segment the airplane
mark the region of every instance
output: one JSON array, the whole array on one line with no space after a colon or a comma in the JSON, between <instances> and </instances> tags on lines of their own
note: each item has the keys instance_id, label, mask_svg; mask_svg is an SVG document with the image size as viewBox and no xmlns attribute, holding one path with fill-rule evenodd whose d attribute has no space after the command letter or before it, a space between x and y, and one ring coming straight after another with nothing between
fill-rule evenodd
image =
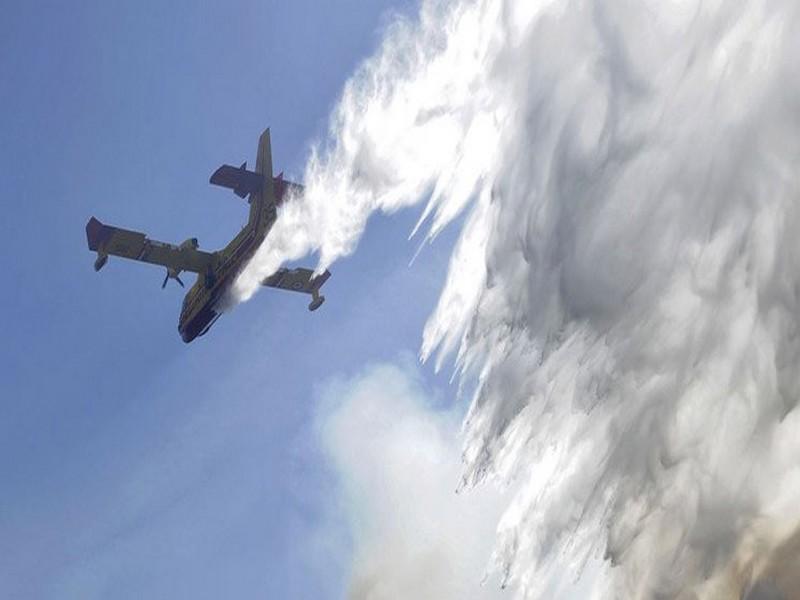
<instances>
[{"instance_id":1,"label":"airplane","mask_svg":"<svg viewBox=\"0 0 800 600\"><path fill-rule=\"evenodd\" d=\"M277 218L276 209L291 196L303 193L303 186L283 179L283 173L273 178L270 133L267 128L260 137L255 171L248 170L246 161L239 168L226 164L221 166L210 177L211 184L231 189L235 194L249 203L249 220L237 236L224 248L215 252L201 251L196 238L191 238L178 245L151 240L143 233L106 225L92 216L86 226L88 248L98 254L93 269L100 272L111 255L166 267L162 290L171 278L184 288L180 275L184 272L197 273L196 281L184 298L177 328L183 341L189 343L206 333L222 313L228 293L236 277L265 239ZM318 291L330 276L329 270L315 276L313 270L302 268L282 268L261 282L264 286L310 294L312 299L307 309L314 311L320 307L325 299Z\"/></svg>"}]
</instances>

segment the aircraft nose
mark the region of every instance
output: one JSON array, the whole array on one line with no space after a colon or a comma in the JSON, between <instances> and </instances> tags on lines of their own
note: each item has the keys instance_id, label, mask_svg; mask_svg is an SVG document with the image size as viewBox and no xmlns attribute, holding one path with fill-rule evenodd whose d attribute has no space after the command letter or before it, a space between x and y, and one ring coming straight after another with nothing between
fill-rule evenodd
<instances>
[{"instance_id":1,"label":"aircraft nose","mask_svg":"<svg viewBox=\"0 0 800 600\"><path fill-rule=\"evenodd\" d=\"M195 335L194 337L191 333L184 328L180 327L178 329L180 335L183 342L188 344L189 343L194 340Z\"/></svg>"}]
</instances>

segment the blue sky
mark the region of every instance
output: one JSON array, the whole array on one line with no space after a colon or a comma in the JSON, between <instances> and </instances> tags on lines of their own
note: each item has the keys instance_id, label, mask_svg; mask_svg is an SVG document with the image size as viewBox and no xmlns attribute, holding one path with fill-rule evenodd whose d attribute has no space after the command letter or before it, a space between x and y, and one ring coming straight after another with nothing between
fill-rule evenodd
<instances>
[{"instance_id":1,"label":"blue sky","mask_svg":"<svg viewBox=\"0 0 800 600\"><path fill-rule=\"evenodd\" d=\"M254 161L259 132L271 125L275 168L301 174L310 141L325 132L327 116L346 78L378 42L389 11L413 12L413 1L291 2L149 2L19 3L6 5L0 27L0 190L5 216L0 223L5 275L2 298L4 341L0 349L0 594L8 598L341 597L347 548L344 542L333 557L307 544L329 513L330 476L316 451L312 424L320 392L332 379L351 376L374 362L405 360L417 350L424 321L437 296L447 260L447 235L408 268L416 244L405 241L417 215L411 212L373 220L355 256L335 264L324 308L311 316L305 297L265 291L220 320L208 336L186 347L176 332L182 290L174 285L159 290L163 273L157 268L112 259L101 274L94 273L83 230L89 215L175 243L196 236L204 249L217 249L233 236L246 218L246 207L233 193L207 185L209 175L221 162ZM425 386L440 388L448 383L422 367Z\"/></svg>"}]
</instances>

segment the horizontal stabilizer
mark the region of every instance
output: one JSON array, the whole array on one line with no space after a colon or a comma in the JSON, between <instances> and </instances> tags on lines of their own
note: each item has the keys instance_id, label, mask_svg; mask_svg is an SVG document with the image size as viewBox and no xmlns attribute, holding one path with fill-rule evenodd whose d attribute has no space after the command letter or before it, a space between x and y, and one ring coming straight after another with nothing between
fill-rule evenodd
<instances>
[{"instance_id":1,"label":"horizontal stabilizer","mask_svg":"<svg viewBox=\"0 0 800 600\"><path fill-rule=\"evenodd\" d=\"M303 196L305 190L304 186L284 179L282 172L278 176L273 178L273 187L277 205L281 204L290 197L295 196Z\"/></svg>"},{"instance_id":2,"label":"horizontal stabilizer","mask_svg":"<svg viewBox=\"0 0 800 600\"><path fill-rule=\"evenodd\" d=\"M246 170L247 165L245 161L239 168L228 165L223 165L216 170L212 175L210 179L211 184L232 189L236 195L244 199L248 194L260 192L263 185L263 176L255 172Z\"/></svg>"}]
</instances>

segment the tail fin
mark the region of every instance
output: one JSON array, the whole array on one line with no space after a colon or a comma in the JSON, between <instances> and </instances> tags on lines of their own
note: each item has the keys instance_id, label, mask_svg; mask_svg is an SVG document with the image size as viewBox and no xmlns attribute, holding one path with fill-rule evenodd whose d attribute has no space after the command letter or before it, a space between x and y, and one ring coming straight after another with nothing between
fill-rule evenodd
<instances>
[{"instance_id":1,"label":"tail fin","mask_svg":"<svg viewBox=\"0 0 800 600\"><path fill-rule=\"evenodd\" d=\"M265 183L272 181L272 161L271 148L270 129L268 128L260 135L257 155L256 172L262 175L264 178Z\"/></svg>"},{"instance_id":2,"label":"tail fin","mask_svg":"<svg viewBox=\"0 0 800 600\"><path fill-rule=\"evenodd\" d=\"M274 214L276 202L273 183L270 129L268 127L261 135L259 139L255 172L261 177L261 188L260 193L251 195L251 201L249 221L250 225L256 225L260 235L265 235L271 225L274 215L271 220L267 215Z\"/></svg>"},{"instance_id":3,"label":"tail fin","mask_svg":"<svg viewBox=\"0 0 800 600\"><path fill-rule=\"evenodd\" d=\"M275 218L275 208L279 200L276 196L276 185L273 180L270 131L268 127L260 136L257 153L256 167L254 171L248 171L246 161L238 168L227 164L220 167L213 173L209 183L232 189L236 195L242 198L249 197L250 208L248 224L255 227L259 236L265 235ZM278 184L281 192L283 191L283 184Z\"/></svg>"}]
</instances>

